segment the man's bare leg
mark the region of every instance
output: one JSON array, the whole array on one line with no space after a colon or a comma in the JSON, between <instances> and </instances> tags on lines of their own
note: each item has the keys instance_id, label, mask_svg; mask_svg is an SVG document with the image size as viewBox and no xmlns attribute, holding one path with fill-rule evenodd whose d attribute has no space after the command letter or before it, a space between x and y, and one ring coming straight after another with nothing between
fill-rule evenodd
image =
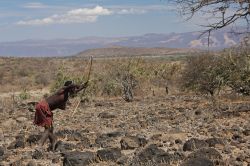
<instances>
[{"instance_id":1,"label":"man's bare leg","mask_svg":"<svg viewBox=\"0 0 250 166\"><path fill-rule=\"evenodd\" d=\"M56 137L53 132L53 128L54 129L52 125L49 129L49 134L48 135L51 145L51 150L54 151L55 149L56 141Z\"/></svg>"},{"instance_id":2,"label":"man's bare leg","mask_svg":"<svg viewBox=\"0 0 250 166\"><path fill-rule=\"evenodd\" d=\"M41 138L41 145L42 147L49 136L49 128L48 127L44 127L44 131Z\"/></svg>"}]
</instances>

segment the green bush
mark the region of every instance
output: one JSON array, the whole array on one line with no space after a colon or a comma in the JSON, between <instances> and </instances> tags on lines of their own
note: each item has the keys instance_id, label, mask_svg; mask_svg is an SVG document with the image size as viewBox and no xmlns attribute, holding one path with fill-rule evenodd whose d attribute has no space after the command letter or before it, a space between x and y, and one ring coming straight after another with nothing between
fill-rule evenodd
<instances>
[{"instance_id":1,"label":"green bush","mask_svg":"<svg viewBox=\"0 0 250 166\"><path fill-rule=\"evenodd\" d=\"M30 98L31 96L27 90L25 89L23 89L21 93L19 95L19 99L24 100L26 100Z\"/></svg>"},{"instance_id":2,"label":"green bush","mask_svg":"<svg viewBox=\"0 0 250 166\"><path fill-rule=\"evenodd\" d=\"M202 55L191 57L187 60L187 64L186 64L184 72L183 71L181 82L182 80L182 87L199 92L209 94L212 96L215 94L216 90L220 90L221 88L225 83L224 77L228 74L224 72L223 59L221 56L217 56L208 54L205 55Z\"/></svg>"},{"instance_id":3,"label":"green bush","mask_svg":"<svg viewBox=\"0 0 250 166\"><path fill-rule=\"evenodd\" d=\"M187 61L184 72L183 71L181 82L182 80L182 86L187 89L192 90L203 93L208 93L213 96L217 90L218 94L222 88L226 87L230 87L234 91L241 94L246 95L250 95L250 58L246 52L239 52L239 50L234 52L230 51L225 52L220 55L209 55L209 54L190 57Z\"/></svg>"}]
</instances>

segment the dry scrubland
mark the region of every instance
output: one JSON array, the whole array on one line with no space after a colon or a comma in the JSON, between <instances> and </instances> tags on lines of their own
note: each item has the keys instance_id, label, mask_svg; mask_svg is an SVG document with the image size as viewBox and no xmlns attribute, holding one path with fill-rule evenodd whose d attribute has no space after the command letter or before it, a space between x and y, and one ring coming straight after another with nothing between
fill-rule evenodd
<instances>
[{"instance_id":1,"label":"dry scrubland","mask_svg":"<svg viewBox=\"0 0 250 166\"><path fill-rule=\"evenodd\" d=\"M70 58L0 58L0 64L0 116L1 120L0 137L0 165L88 165L131 165L135 166L140 165L180 165L184 166L229 165L249 166L250 160L250 101L248 95L248 70L245 71L245 63L241 64L238 57L230 56L234 65L243 67L242 75L247 77L238 78L232 72L239 72L237 67L232 68L224 61L216 60L216 66L225 67L229 69L225 75L224 68L216 68L201 63L205 61L210 62L210 56L202 60L198 59L191 61L180 60L176 59L171 61L167 58L148 58L94 59L90 84L85 94L80 94L71 99L66 111L55 110L54 115L55 132L59 140L56 152L47 151L48 144L42 149L37 145L42 129L32 125L34 114L34 104L44 96L52 92L58 87L62 85L65 80L72 79L79 83L85 80L88 72L88 59ZM193 69L202 71L207 68L206 72L196 72L193 76L187 68L193 65ZM239 91L232 80L236 81L245 89ZM79 107L75 110L78 100L81 100ZM198 73L209 73L205 77ZM200 77L208 78L204 83ZM216 72L207 72L216 69ZM201 80L195 83L194 80Z\"/></svg>"}]
</instances>

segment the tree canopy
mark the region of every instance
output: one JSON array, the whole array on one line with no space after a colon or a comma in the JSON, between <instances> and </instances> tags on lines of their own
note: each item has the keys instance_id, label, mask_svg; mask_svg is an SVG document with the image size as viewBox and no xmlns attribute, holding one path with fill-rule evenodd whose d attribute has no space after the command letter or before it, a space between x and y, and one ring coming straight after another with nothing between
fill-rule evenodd
<instances>
[{"instance_id":1,"label":"tree canopy","mask_svg":"<svg viewBox=\"0 0 250 166\"><path fill-rule=\"evenodd\" d=\"M178 3L177 4L178 8L182 16L186 17L188 19L192 18L193 16L197 14L203 18L204 18L206 22L203 26L207 28L205 32L209 33L214 30L220 29L227 26L235 24L237 26L245 27L239 33L248 33L250 32L249 28L250 22L250 0L170 0L170 2Z\"/></svg>"}]
</instances>

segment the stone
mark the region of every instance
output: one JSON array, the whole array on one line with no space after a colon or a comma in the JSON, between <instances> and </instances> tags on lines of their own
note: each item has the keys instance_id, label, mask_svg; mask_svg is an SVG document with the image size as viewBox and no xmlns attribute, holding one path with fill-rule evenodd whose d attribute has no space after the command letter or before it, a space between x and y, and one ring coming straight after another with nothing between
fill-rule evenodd
<instances>
[{"instance_id":1,"label":"stone","mask_svg":"<svg viewBox=\"0 0 250 166\"><path fill-rule=\"evenodd\" d=\"M120 137L125 135L125 132L115 131L116 132L112 132L105 134L109 137Z\"/></svg>"},{"instance_id":2,"label":"stone","mask_svg":"<svg viewBox=\"0 0 250 166\"><path fill-rule=\"evenodd\" d=\"M191 139L185 142L183 146L183 151L192 151L196 149L205 148L203 147L208 147L209 145L206 141L197 139L195 138L191 138Z\"/></svg>"},{"instance_id":3,"label":"stone","mask_svg":"<svg viewBox=\"0 0 250 166\"><path fill-rule=\"evenodd\" d=\"M34 134L30 135L27 139L26 142L28 142L30 146L36 144L38 144L39 140L41 139L42 135L38 134Z\"/></svg>"},{"instance_id":4,"label":"stone","mask_svg":"<svg viewBox=\"0 0 250 166\"><path fill-rule=\"evenodd\" d=\"M245 129L243 132L244 135L246 136L250 136L250 129Z\"/></svg>"},{"instance_id":5,"label":"stone","mask_svg":"<svg viewBox=\"0 0 250 166\"><path fill-rule=\"evenodd\" d=\"M0 156L3 156L5 152L3 151L5 151L3 147L0 146Z\"/></svg>"},{"instance_id":6,"label":"stone","mask_svg":"<svg viewBox=\"0 0 250 166\"><path fill-rule=\"evenodd\" d=\"M144 146L147 144L147 140L145 138L141 138L134 136L127 136L123 138L122 138L120 142L121 146L121 149L124 150L134 149L139 147Z\"/></svg>"},{"instance_id":7,"label":"stone","mask_svg":"<svg viewBox=\"0 0 250 166\"><path fill-rule=\"evenodd\" d=\"M201 110L196 110L195 113L195 115L198 115L196 116L201 115L202 111L201 113Z\"/></svg>"},{"instance_id":8,"label":"stone","mask_svg":"<svg viewBox=\"0 0 250 166\"><path fill-rule=\"evenodd\" d=\"M29 120L25 117L19 117L15 119L17 120L16 121L19 123L27 122Z\"/></svg>"},{"instance_id":9,"label":"stone","mask_svg":"<svg viewBox=\"0 0 250 166\"><path fill-rule=\"evenodd\" d=\"M3 141L4 141L4 134L2 129L0 127L0 142Z\"/></svg>"},{"instance_id":10,"label":"stone","mask_svg":"<svg viewBox=\"0 0 250 166\"><path fill-rule=\"evenodd\" d=\"M128 161L129 158L127 156L123 156L119 158L116 163L120 165L125 165Z\"/></svg>"},{"instance_id":11,"label":"stone","mask_svg":"<svg viewBox=\"0 0 250 166\"><path fill-rule=\"evenodd\" d=\"M246 112L250 111L250 105L248 104L247 106L246 104L244 105L242 104L240 105L235 108L237 110L235 111L242 112Z\"/></svg>"},{"instance_id":12,"label":"stone","mask_svg":"<svg viewBox=\"0 0 250 166\"><path fill-rule=\"evenodd\" d=\"M115 118L117 117L113 114L111 114L107 112L103 112L99 114L98 116L99 118L108 119Z\"/></svg>"},{"instance_id":13,"label":"stone","mask_svg":"<svg viewBox=\"0 0 250 166\"><path fill-rule=\"evenodd\" d=\"M99 103L95 103L95 107L112 107L115 105L113 103L107 102L97 102Z\"/></svg>"},{"instance_id":14,"label":"stone","mask_svg":"<svg viewBox=\"0 0 250 166\"><path fill-rule=\"evenodd\" d=\"M65 139L66 137L68 141L82 141L80 140L85 139L80 132L74 130L70 130L64 129L66 130L60 130L54 134L57 136L57 137Z\"/></svg>"},{"instance_id":15,"label":"stone","mask_svg":"<svg viewBox=\"0 0 250 166\"><path fill-rule=\"evenodd\" d=\"M18 148L25 148L25 144L24 140L20 140L22 139L18 140L17 140L14 147L17 149Z\"/></svg>"},{"instance_id":16,"label":"stone","mask_svg":"<svg viewBox=\"0 0 250 166\"><path fill-rule=\"evenodd\" d=\"M37 166L37 165L34 161L30 161L27 165L28 166Z\"/></svg>"},{"instance_id":17,"label":"stone","mask_svg":"<svg viewBox=\"0 0 250 166\"><path fill-rule=\"evenodd\" d=\"M208 143L209 147L215 147L217 145L225 145L225 144L222 138L211 138L204 140Z\"/></svg>"},{"instance_id":18,"label":"stone","mask_svg":"<svg viewBox=\"0 0 250 166\"><path fill-rule=\"evenodd\" d=\"M107 148L111 147L115 144L116 140L115 137L109 137L109 135L105 134L101 134L103 135L98 136L95 141L96 144L101 146L103 148Z\"/></svg>"},{"instance_id":19,"label":"stone","mask_svg":"<svg viewBox=\"0 0 250 166\"><path fill-rule=\"evenodd\" d=\"M21 160L18 160L13 162L9 165L12 166L19 166L23 165Z\"/></svg>"},{"instance_id":20,"label":"stone","mask_svg":"<svg viewBox=\"0 0 250 166\"><path fill-rule=\"evenodd\" d=\"M198 157L200 158L192 158L182 163L180 166L214 166L213 162L210 160L206 158Z\"/></svg>"},{"instance_id":21,"label":"stone","mask_svg":"<svg viewBox=\"0 0 250 166\"><path fill-rule=\"evenodd\" d=\"M145 165L150 164L156 165L164 163L166 164L170 164L170 163L175 161L180 160L180 155L176 154L170 154L161 149L158 148L155 144L151 144L140 152L139 154L135 156L134 160L132 162L134 163L131 165L136 165L141 164ZM154 163L151 163L152 162Z\"/></svg>"},{"instance_id":22,"label":"stone","mask_svg":"<svg viewBox=\"0 0 250 166\"><path fill-rule=\"evenodd\" d=\"M91 143L90 144L90 140L86 137L82 137L81 140L80 145L81 143L81 147L82 146L85 148L89 148Z\"/></svg>"},{"instance_id":23,"label":"stone","mask_svg":"<svg viewBox=\"0 0 250 166\"><path fill-rule=\"evenodd\" d=\"M44 154L43 150L39 149L35 149L35 150L32 154L32 158L34 159L38 159L36 160L40 159L43 159L44 158Z\"/></svg>"},{"instance_id":24,"label":"stone","mask_svg":"<svg viewBox=\"0 0 250 166\"><path fill-rule=\"evenodd\" d=\"M63 153L63 158L64 156L63 162L63 166L86 166L91 164L95 162L96 162L96 154L92 152L86 151L87 152L72 151L74 152L69 152Z\"/></svg>"},{"instance_id":25,"label":"stone","mask_svg":"<svg viewBox=\"0 0 250 166\"><path fill-rule=\"evenodd\" d=\"M237 141L241 141L242 139L242 137L238 134L234 134L232 137L233 140Z\"/></svg>"},{"instance_id":26,"label":"stone","mask_svg":"<svg viewBox=\"0 0 250 166\"><path fill-rule=\"evenodd\" d=\"M24 148L25 147L25 143L23 139L18 139L16 140L9 145L7 149L11 149L9 150L20 148Z\"/></svg>"},{"instance_id":27,"label":"stone","mask_svg":"<svg viewBox=\"0 0 250 166\"><path fill-rule=\"evenodd\" d=\"M122 156L121 151L119 148L110 148L106 149L98 150L97 153L98 158L102 161L117 161L119 157L120 158Z\"/></svg>"},{"instance_id":28,"label":"stone","mask_svg":"<svg viewBox=\"0 0 250 166\"><path fill-rule=\"evenodd\" d=\"M178 139L176 139L175 142L177 144L182 144L182 140Z\"/></svg>"},{"instance_id":29,"label":"stone","mask_svg":"<svg viewBox=\"0 0 250 166\"><path fill-rule=\"evenodd\" d=\"M222 159L222 157L220 153L215 149L213 148L203 148L196 150L197 151L191 153L188 157L189 158L196 158L200 157L205 158L212 160Z\"/></svg>"},{"instance_id":30,"label":"stone","mask_svg":"<svg viewBox=\"0 0 250 166\"><path fill-rule=\"evenodd\" d=\"M84 139L82 135L81 134L81 133L74 131L76 132L72 132L74 133L68 135L67 138L68 141L82 141L80 140Z\"/></svg>"},{"instance_id":31,"label":"stone","mask_svg":"<svg viewBox=\"0 0 250 166\"><path fill-rule=\"evenodd\" d=\"M77 148L76 145L69 143L62 142L61 140L57 142L55 146L55 150L58 151L62 152L69 151L70 151Z\"/></svg>"}]
</instances>

